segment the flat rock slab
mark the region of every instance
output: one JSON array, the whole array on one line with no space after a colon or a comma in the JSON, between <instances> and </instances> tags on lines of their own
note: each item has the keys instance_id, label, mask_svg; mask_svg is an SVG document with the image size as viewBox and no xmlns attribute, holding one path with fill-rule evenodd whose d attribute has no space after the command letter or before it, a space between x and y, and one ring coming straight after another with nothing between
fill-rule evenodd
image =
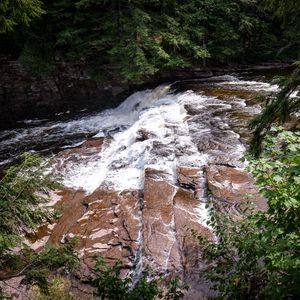
<instances>
[{"instance_id":1,"label":"flat rock slab","mask_svg":"<svg viewBox=\"0 0 300 300\"><path fill-rule=\"evenodd\" d=\"M230 204L238 204L250 202L255 204L257 208L262 210L266 209L266 200L259 195L258 189L255 185L254 178L248 173L242 170L236 168L225 166L221 166L211 165L206 167L206 171L208 184L208 188L213 197L222 201L226 202Z\"/></svg>"}]
</instances>

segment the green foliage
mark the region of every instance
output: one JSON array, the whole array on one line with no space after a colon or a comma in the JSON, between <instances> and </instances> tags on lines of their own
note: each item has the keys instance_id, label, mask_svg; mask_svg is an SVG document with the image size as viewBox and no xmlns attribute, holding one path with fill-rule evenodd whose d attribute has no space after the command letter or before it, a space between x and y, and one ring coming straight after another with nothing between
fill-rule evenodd
<instances>
[{"instance_id":1,"label":"green foliage","mask_svg":"<svg viewBox=\"0 0 300 300\"><path fill-rule=\"evenodd\" d=\"M49 282L48 292L47 294L43 293L39 287L35 286L33 288L33 293L32 300L72 300L74 299L72 295L68 292L70 285L68 281L62 277L61 276L57 276L53 279L52 279L50 283Z\"/></svg>"},{"instance_id":2,"label":"green foliage","mask_svg":"<svg viewBox=\"0 0 300 300\"><path fill-rule=\"evenodd\" d=\"M57 60L70 61L83 60L95 78L122 79L131 82L139 82L161 71L188 67L192 65L230 63L273 59L274 52L285 44L287 37L280 32L280 25L278 21L272 21L270 17L259 10L256 1L248 0L195 0L191 1L131 0L98 1L92 0L78 0L74 1L58 0L53 1L44 0L46 14L31 24L30 29L21 28L13 35L20 48L22 61L38 72L50 71Z\"/></svg>"},{"instance_id":3,"label":"green foliage","mask_svg":"<svg viewBox=\"0 0 300 300\"><path fill-rule=\"evenodd\" d=\"M206 278L210 279L214 284L214 288L219 291L219 299L297 299L300 295L300 193L299 185L300 181L300 132L285 131L280 128L272 130L272 134L267 137L264 142L265 149L260 159L251 158L249 168L256 179L262 194L268 201L268 210L264 212L253 212L237 221L233 221L230 217L216 211L213 202L210 206L211 219L210 224L214 230L217 241L207 241L199 236L199 240L203 248L203 255L210 264L205 273Z\"/></svg>"},{"instance_id":4,"label":"green foliage","mask_svg":"<svg viewBox=\"0 0 300 300\"><path fill-rule=\"evenodd\" d=\"M299 10L299 6L297 5L297 1L293 0L264 0L263 3L264 7L269 10L273 12L274 14L279 16L281 17L285 17L289 15L290 14L297 13Z\"/></svg>"},{"instance_id":5,"label":"green foliage","mask_svg":"<svg viewBox=\"0 0 300 300\"><path fill-rule=\"evenodd\" d=\"M50 291L48 277L53 272L69 272L77 266L79 261L74 249L76 240L73 240L67 244L61 247L46 246L39 254L34 252L21 243L25 235L30 233L43 222L51 220L55 212L46 206L49 199L48 194L50 190L58 186L45 172L46 165L38 155L29 153L25 153L20 164L13 166L6 170L4 176L0 182L0 267L3 272L0 278L3 280L18 276L23 276L26 283L37 285L40 294L48 295L49 291L54 294L50 284ZM21 246L20 252L16 253L10 252L12 247ZM1 297L6 297L1 288L0 293ZM72 299L68 297L64 299Z\"/></svg>"},{"instance_id":6,"label":"green foliage","mask_svg":"<svg viewBox=\"0 0 300 300\"><path fill-rule=\"evenodd\" d=\"M29 263L23 273L25 276L25 283L32 284L38 286L41 292L47 295L49 292L49 284L48 277L51 272L54 272L62 268L60 271L69 272L79 265L79 260L74 249L77 241L74 238L72 241L61 247L48 246L41 252L28 257Z\"/></svg>"},{"instance_id":7,"label":"green foliage","mask_svg":"<svg viewBox=\"0 0 300 300\"><path fill-rule=\"evenodd\" d=\"M300 111L300 97L299 93L300 83L300 65L298 60L295 63L296 68L289 78L279 78L276 83L279 85L280 89L276 96L272 98L270 103L267 104L262 113L252 120L249 127L254 130L253 138L251 144L251 151L257 156L261 151L261 144L264 137L271 127L275 122L283 124L288 120L288 118L296 113ZM278 53L287 52L290 48L297 47L295 53L300 54L300 7L298 1L292 0L264 0L261 5L265 10L269 10L273 15L281 20L283 29L287 38L288 44L281 48ZM290 96L294 93L298 93L298 97Z\"/></svg>"},{"instance_id":8,"label":"green foliage","mask_svg":"<svg viewBox=\"0 0 300 300\"><path fill-rule=\"evenodd\" d=\"M255 1L236 1L228 0L222 1L206 0L200 2L203 10L202 13L205 41L208 50L214 63L225 63L244 61L266 60L274 50L272 47L277 44L276 35L272 29L270 20L263 14L259 12Z\"/></svg>"},{"instance_id":9,"label":"green foliage","mask_svg":"<svg viewBox=\"0 0 300 300\"><path fill-rule=\"evenodd\" d=\"M122 279L120 275L121 269L121 264L117 263L110 268L100 256L96 258L96 270L99 275L93 280L92 285L97 287L97 295L102 299L120 300L123 299L154 299L158 296L160 291L157 286L157 282L154 281L147 283L147 273L141 280L138 286L131 290L130 289L132 282L131 278L129 277ZM143 288L141 291L141 286Z\"/></svg>"},{"instance_id":10,"label":"green foliage","mask_svg":"<svg viewBox=\"0 0 300 300\"><path fill-rule=\"evenodd\" d=\"M42 8L42 2L38 0L1 0L0 5L0 34L8 32L14 30L15 25L23 25L28 26L32 19L39 17L46 12Z\"/></svg>"},{"instance_id":11,"label":"green foliage","mask_svg":"<svg viewBox=\"0 0 300 300\"><path fill-rule=\"evenodd\" d=\"M192 13L190 6L176 1L168 4L161 1L86 1L76 1L71 3L63 0L58 0L53 3L47 3L48 17L51 21L44 30L49 31L54 30L54 39L51 43L55 45L55 50L66 49L66 56L70 59L78 59L83 57L91 65L97 64L103 67L102 72L110 72L104 67L108 64L117 68L122 76L129 81L138 81L140 78L155 74L161 68L179 67L188 66L190 58L200 58L208 56L206 49L201 46L202 36L200 27L195 27L197 23L197 16L196 11ZM54 22L56 25L55 30L51 27Z\"/></svg>"},{"instance_id":12,"label":"green foliage","mask_svg":"<svg viewBox=\"0 0 300 300\"><path fill-rule=\"evenodd\" d=\"M48 192L56 186L48 175L45 175L45 166L41 158L35 154L25 153L23 156L23 161L18 165L13 166L6 171L5 175L0 181L0 254L2 254L11 248L17 246L21 241L23 236L36 228L39 224L52 218L53 213L44 205L49 201Z\"/></svg>"},{"instance_id":13,"label":"green foliage","mask_svg":"<svg viewBox=\"0 0 300 300\"><path fill-rule=\"evenodd\" d=\"M269 11L277 18L283 20L283 27L289 37L298 41L299 43L300 33L300 8L298 0L265 0L261 2L264 9Z\"/></svg>"},{"instance_id":14,"label":"green foliage","mask_svg":"<svg viewBox=\"0 0 300 300\"><path fill-rule=\"evenodd\" d=\"M261 144L264 137L269 131L272 125L276 122L282 124L286 122L290 116L300 111L300 97L299 93L300 81L300 67L297 67L289 78L283 78L276 80L281 90L273 97L272 97L270 102L264 109L261 114L254 118L250 123L250 128L253 129L253 138L251 144L251 150L256 156L260 153L262 149ZM296 93L297 95L292 96L293 93Z\"/></svg>"},{"instance_id":15,"label":"green foliage","mask_svg":"<svg viewBox=\"0 0 300 300\"><path fill-rule=\"evenodd\" d=\"M75 269L79 264L79 258L74 248L78 239L74 239L60 247L47 245L41 252L37 253L25 246L21 249L19 253L10 253L1 256L0 262L0 266L3 271L11 271L6 275L1 275L0 280L10 279L11 278L20 276L24 276L22 283L34 286L35 295L36 299L72 299L65 289L61 286L64 282L62 282L60 277L54 277L54 280L49 280L54 275L67 275ZM66 298L59 298L59 295L64 295Z\"/></svg>"},{"instance_id":16,"label":"green foliage","mask_svg":"<svg viewBox=\"0 0 300 300\"><path fill-rule=\"evenodd\" d=\"M177 278L171 281L168 291L164 294L159 287L160 280L155 279L151 280L148 280L149 273L146 270L136 285L133 285L132 279L128 276L122 279L121 272L121 264L117 262L116 264L111 267L107 266L102 257L95 257L97 277L92 281L92 285L97 288L97 295L100 299L119 300L149 300L154 299L177 300L182 299L184 294L183 291L185 289Z\"/></svg>"},{"instance_id":17,"label":"green foliage","mask_svg":"<svg viewBox=\"0 0 300 300\"><path fill-rule=\"evenodd\" d=\"M271 218L270 221L275 223L279 226L286 232L290 230L295 231L299 230L300 220L300 191L299 187L300 181L300 132L287 131L282 128L272 128L270 134L266 138L264 142L264 151L260 160L253 160L250 165L249 169L256 179L257 185L261 190L261 194L268 199L268 203L269 207L268 212Z\"/></svg>"},{"instance_id":18,"label":"green foliage","mask_svg":"<svg viewBox=\"0 0 300 300\"><path fill-rule=\"evenodd\" d=\"M163 298L163 299L168 300L179 300L183 298L186 290L188 290L188 286L187 285L183 285L181 281L180 281L178 277L177 277L171 281L168 287L168 289L166 293Z\"/></svg>"}]
</instances>

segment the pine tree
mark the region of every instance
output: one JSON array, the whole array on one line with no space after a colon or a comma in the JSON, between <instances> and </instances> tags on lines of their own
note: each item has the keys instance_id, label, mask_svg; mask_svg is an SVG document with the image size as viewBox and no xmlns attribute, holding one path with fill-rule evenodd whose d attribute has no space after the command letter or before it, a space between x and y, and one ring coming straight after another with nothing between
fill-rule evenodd
<instances>
[{"instance_id":1,"label":"pine tree","mask_svg":"<svg viewBox=\"0 0 300 300\"><path fill-rule=\"evenodd\" d=\"M45 205L49 199L47 192L57 186L51 180L49 176L45 175L45 167L42 162L41 158L33 154L25 153L23 157L23 161L18 165L13 166L6 171L4 176L0 181L0 255L4 254L10 249L18 245L22 241L22 237L27 233L29 233L44 221L50 220L53 214Z\"/></svg>"},{"instance_id":2,"label":"pine tree","mask_svg":"<svg viewBox=\"0 0 300 300\"><path fill-rule=\"evenodd\" d=\"M19 25L23 25L28 26L32 19L39 17L46 12L42 9L42 2L38 0L1 0L0 5L0 34L8 32L14 30L15 26Z\"/></svg>"}]
</instances>

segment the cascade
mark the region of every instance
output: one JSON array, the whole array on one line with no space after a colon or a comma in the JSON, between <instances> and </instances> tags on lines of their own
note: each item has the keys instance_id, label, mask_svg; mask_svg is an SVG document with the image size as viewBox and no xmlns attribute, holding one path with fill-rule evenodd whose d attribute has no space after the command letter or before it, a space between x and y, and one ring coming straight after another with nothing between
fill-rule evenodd
<instances>
[{"instance_id":1,"label":"cascade","mask_svg":"<svg viewBox=\"0 0 300 300\"><path fill-rule=\"evenodd\" d=\"M208 285L196 276L203 267L200 251L196 241L191 235L191 228L206 237L214 238L211 229L207 224L209 216L206 206L208 195L218 201L220 209L238 215L249 194L253 195L258 208L262 209L265 204L255 187L252 177L244 171L245 163L241 161L249 138L247 122L252 116L260 111L260 106L254 99L256 95L274 92L279 88L264 81L242 80L233 76L220 76L204 81L191 81L179 82L184 88L177 88L178 83L159 86L155 89L136 92L125 100L119 107L67 121L26 121L25 127L0 132L0 163L4 164L16 158L24 150L44 151L48 153L49 165L48 172L62 177L63 189L54 193L52 198L63 207L63 216L53 224L45 226L37 235L37 240L28 242L32 248L38 249L47 242L63 243L74 236L80 236L78 248L82 262L88 269L93 267L92 256L97 253L111 262L121 260L124 268L137 280L145 267L149 265L155 275L173 276L178 275L190 286L190 292L210 296ZM58 153L49 155L55 148Z\"/></svg>"}]
</instances>

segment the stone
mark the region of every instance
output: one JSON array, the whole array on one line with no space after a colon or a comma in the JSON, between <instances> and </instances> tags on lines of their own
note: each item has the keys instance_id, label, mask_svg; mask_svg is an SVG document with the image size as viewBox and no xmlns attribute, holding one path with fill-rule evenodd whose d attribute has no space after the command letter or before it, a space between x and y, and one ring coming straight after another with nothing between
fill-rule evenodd
<instances>
[{"instance_id":1,"label":"stone","mask_svg":"<svg viewBox=\"0 0 300 300\"><path fill-rule=\"evenodd\" d=\"M259 195L258 189L255 185L255 181L253 177L248 173L240 169L235 168L226 166L221 166L211 165L206 167L206 171L208 183L208 188L213 197L220 200L235 206L235 209L239 210L239 204L247 204L247 202L253 202L257 208L262 210L266 209L266 200Z\"/></svg>"},{"instance_id":2,"label":"stone","mask_svg":"<svg viewBox=\"0 0 300 300\"><path fill-rule=\"evenodd\" d=\"M125 267L131 268L136 262L139 247L141 231L141 219L140 196L139 191L124 191L120 193L101 189L99 189L87 197L84 192L67 190L65 191L60 204L63 209L63 214L56 225L50 233L49 243L54 244L64 243L78 235L80 243L76 246L83 262L90 269L94 269L95 263L92 257L95 255L99 255L105 258L112 264L117 261L121 261Z\"/></svg>"},{"instance_id":3,"label":"stone","mask_svg":"<svg viewBox=\"0 0 300 300\"><path fill-rule=\"evenodd\" d=\"M175 229L174 224L173 199L176 192L177 188L166 180L167 176L161 171L157 171L153 169L147 169L145 173L144 198L143 217L144 227L143 231L144 247L145 256L149 265L156 271L165 272L172 270L180 269L180 258Z\"/></svg>"},{"instance_id":4,"label":"stone","mask_svg":"<svg viewBox=\"0 0 300 300\"><path fill-rule=\"evenodd\" d=\"M115 107L126 97L125 92L129 87L119 81L115 82L111 82L110 86L98 83L87 76L86 67L83 62L69 63L57 62L56 70L52 75L48 74L34 75L30 68L24 66L18 61L11 60L6 57L0 57L0 104L0 128L8 128L16 125L16 122L24 119L37 118L54 117L55 113L70 111L72 113L78 113L83 109L87 109L92 111Z\"/></svg>"},{"instance_id":5,"label":"stone","mask_svg":"<svg viewBox=\"0 0 300 300\"><path fill-rule=\"evenodd\" d=\"M101 148L103 144L104 140L104 138L102 137L94 137L87 139L81 146L81 148Z\"/></svg>"}]
</instances>

